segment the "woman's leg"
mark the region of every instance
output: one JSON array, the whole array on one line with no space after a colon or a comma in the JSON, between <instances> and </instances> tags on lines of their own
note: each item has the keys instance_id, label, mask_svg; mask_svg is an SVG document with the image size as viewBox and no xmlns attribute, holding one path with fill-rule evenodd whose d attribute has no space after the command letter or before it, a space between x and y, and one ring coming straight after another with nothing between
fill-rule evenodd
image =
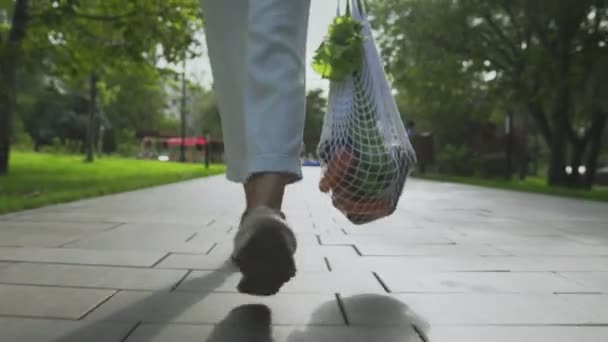
<instances>
[{"instance_id":1,"label":"woman's leg","mask_svg":"<svg viewBox=\"0 0 608 342\"><path fill-rule=\"evenodd\" d=\"M246 163L247 145L245 139L244 98L247 73L247 60L246 56L248 36L249 0L202 0L203 11L208 54L212 68L215 94L217 99L223 131L225 159L227 166L227 177L230 181L242 183L247 179Z\"/></svg>"},{"instance_id":2,"label":"woman's leg","mask_svg":"<svg viewBox=\"0 0 608 342\"><path fill-rule=\"evenodd\" d=\"M228 180L245 184L255 175L260 173L285 174L288 178L287 182L291 183L301 179L301 164L300 159L305 109L305 60L306 38L310 0L203 0L207 44L213 72L214 82L222 123L224 139Z\"/></svg>"},{"instance_id":3,"label":"woman's leg","mask_svg":"<svg viewBox=\"0 0 608 342\"><path fill-rule=\"evenodd\" d=\"M302 179L300 159L305 109L305 52L310 0L203 0L206 22L206 34L222 121L229 180L243 183L247 201L247 214L243 218L239 232L236 237L234 257L244 276L239 287L242 291L253 294L274 294L296 272L293 257L296 245L295 238L280 212L285 186Z\"/></svg>"}]
</instances>

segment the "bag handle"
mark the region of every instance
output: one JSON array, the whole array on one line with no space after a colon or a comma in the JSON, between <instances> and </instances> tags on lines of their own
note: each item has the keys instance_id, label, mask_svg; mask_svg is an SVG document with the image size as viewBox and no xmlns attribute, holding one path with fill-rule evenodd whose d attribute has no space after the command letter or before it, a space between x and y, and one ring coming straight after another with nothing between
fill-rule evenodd
<instances>
[{"instance_id":1,"label":"bag handle","mask_svg":"<svg viewBox=\"0 0 608 342\"><path fill-rule=\"evenodd\" d=\"M348 2L352 2L352 6L362 17L365 16L368 8L368 4L366 0L351 0Z\"/></svg>"},{"instance_id":2,"label":"bag handle","mask_svg":"<svg viewBox=\"0 0 608 342\"><path fill-rule=\"evenodd\" d=\"M352 0L346 0L345 12L344 15L349 16L351 16L351 6L350 1ZM342 16L342 12L341 7L340 5L342 1L341 0L337 0L337 8L336 15L338 16Z\"/></svg>"}]
</instances>

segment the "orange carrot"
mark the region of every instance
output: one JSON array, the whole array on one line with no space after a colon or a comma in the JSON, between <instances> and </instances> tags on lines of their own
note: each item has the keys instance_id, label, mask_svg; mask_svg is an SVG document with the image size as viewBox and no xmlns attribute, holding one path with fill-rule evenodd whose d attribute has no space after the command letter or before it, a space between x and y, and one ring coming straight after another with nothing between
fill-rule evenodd
<instances>
[{"instance_id":1,"label":"orange carrot","mask_svg":"<svg viewBox=\"0 0 608 342\"><path fill-rule=\"evenodd\" d=\"M337 183L345 176L352 163L354 159L354 155L346 148L342 148L334 153L333 157L328 164L325 172L319 184L319 189L323 192L328 192L336 187Z\"/></svg>"},{"instance_id":2,"label":"orange carrot","mask_svg":"<svg viewBox=\"0 0 608 342\"><path fill-rule=\"evenodd\" d=\"M376 199L365 201L355 201L351 199L346 198L342 198L336 197L333 202L334 206L339 209L349 214L367 216L374 216L376 215L381 216L387 213L391 208L391 204L390 200L384 199Z\"/></svg>"}]
</instances>

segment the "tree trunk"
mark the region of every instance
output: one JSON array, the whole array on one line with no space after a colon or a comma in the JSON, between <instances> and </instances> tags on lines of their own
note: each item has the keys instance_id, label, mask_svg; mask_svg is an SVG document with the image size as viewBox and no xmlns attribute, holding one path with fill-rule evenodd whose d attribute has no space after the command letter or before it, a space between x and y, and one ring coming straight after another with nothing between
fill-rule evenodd
<instances>
[{"instance_id":1,"label":"tree trunk","mask_svg":"<svg viewBox=\"0 0 608 342\"><path fill-rule=\"evenodd\" d=\"M570 45L567 37L562 37L559 51L557 77L557 87L555 95L553 111L553 120L554 126L550 148L550 161L548 179L548 184L552 186L563 186L568 184L568 177L565 170L566 164L566 151L568 135L570 124L568 119L571 108L570 70L570 53L569 49Z\"/></svg>"},{"instance_id":2,"label":"tree trunk","mask_svg":"<svg viewBox=\"0 0 608 342\"><path fill-rule=\"evenodd\" d=\"M583 182L583 186L588 189L592 188L594 184L597 171L599 155L601 150L603 132L605 128L607 120L607 116L598 110L596 113L591 125L590 140L590 144L589 151L587 156L586 171Z\"/></svg>"},{"instance_id":3,"label":"tree trunk","mask_svg":"<svg viewBox=\"0 0 608 342\"><path fill-rule=\"evenodd\" d=\"M506 142L506 161L505 180L511 180L513 173L513 138L514 134L513 129L514 129L513 120L513 113L509 110L506 117L507 122L506 123L506 138L505 136Z\"/></svg>"},{"instance_id":4,"label":"tree trunk","mask_svg":"<svg viewBox=\"0 0 608 342\"><path fill-rule=\"evenodd\" d=\"M14 106L15 98L15 73L10 70L15 68L13 61L7 61L11 57L2 56L2 60L0 60L0 175L6 175L8 171L10 152L10 148L12 117L15 105Z\"/></svg>"},{"instance_id":5,"label":"tree trunk","mask_svg":"<svg viewBox=\"0 0 608 342\"><path fill-rule=\"evenodd\" d=\"M571 173L567 177L567 186L574 188L582 186L582 182L583 176L579 172L579 168L583 163L586 148L588 144L584 139L582 141L572 144L572 153L570 161L570 165L572 169Z\"/></svg>"},{"instance_id":6,"label":"tree trunk","mask_svg":"<svg viewBox=\"0 0 608 342\"><path fill-rule=\"evenodd\" d=\"M90 91L89 106L89 115L87 128L86 151L86 162L94 162L95 126L96 109L97 97L97 76L95 73L91 73L89 80Z\"/></svg>"},{"instance_id":7,"label":"tree trunk","mask_svg":"<svg viewBox=\"0 0 608 342\"><path fill-rule=\"evenodd\" d=\"M14 113L16 101L16 91L17 71L21 42L25 36L28 19L27 14L28 0L17 0L14 5L14 12L7 42L5 44L0 37L0 176L8 174L12 128L12 117Z\"/></svg>"},{"instance_id":8,"label":"tree trunk","mask_svg":"<svg viewBox=\"0 0 608 342\"><path fill-rule=\"evenodd\" d=\"M184 55L183 66L182 79L182 83L181 87L182 87L180 115L180 122L181 126L180 133L181 138L180 151L180 156L179 158L180 162L186 162L186 147L185 143L186 135L186 107L187 103L186 98L186 60Z\"/></svg>"},{"instance_id":9,"label":"tree trunk","mask_svg":"<svg viewBox=\"0 0 608 342\"><path fill-rule=\"evenodd\" d=\"M566 166L567 128L567 121L564 116L568 115L560 110L558 114L556 112L554 121L556 126L553 132L550 147L550 152L548 176L548 184L551 186L565 186L567 183L567 175L565 170Z\"/></svg>"}]
</instances>

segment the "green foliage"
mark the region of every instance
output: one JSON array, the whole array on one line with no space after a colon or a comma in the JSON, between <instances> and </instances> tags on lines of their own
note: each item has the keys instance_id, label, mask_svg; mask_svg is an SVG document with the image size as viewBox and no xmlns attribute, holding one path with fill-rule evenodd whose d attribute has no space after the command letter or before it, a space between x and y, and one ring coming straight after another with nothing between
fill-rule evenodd
<instances>
[{"instance_id":1,"label":"green foliage","mask_svg":"<svg viewBox=\"0 0 608 342\"><path fill-rule=\"evenodd\" d=\"M198 44L196 34L202 27L199 1L191 0L144 1L134 0L73 0L31 1L0 1L0 91L0 131L8 132L7 126L14 114L11 104L18 94L21 100L28 98L18 111L37 146L50 143L54 137L86 139L87 127L94 127L89 141L96 141L97 129L105 123L116 121L118 127L135 122L145 123L136 126L157 127L163 124L161 114L165 106L162 85L151 81L160 61L171 63L196 55L194 49ZM29 94L23 94L23 89L18 90L13 75L21 67L26 73L40 76L43 85L49 82L59 83L64 89L52 86L52 91L47 92L39 87L25 88ZM119 93L126 94L105 79L120 74L129 75L140 74L129 81L141 87L122 88L131 91L132 99L142 99L125 111ZM120 119L102 117L107 105L116 105L121 113ZM92 87L86 82L94 77L101 82L92 86L98 90L98 99L87 91ZM7 154L0 153L0 173L6 173ZM2 138L0 151L8 150L10 143ZM80 98L86 99L83 107L72 101ZM15 22L11 21L13 11L20 14ZM98 114L88 121L88 112ZM11 32L11 40L6 39L6 32ZM130 83L122 80L117 83Z\"/></svg>"},{"instance_id":2,"label":"green foliage","mask_svg":"<svg viewBox=\"0 0 608 342\"><path fill-rule=\"evenodd\" d=\"M349 15L336 17L330 26L328 35L325 40L316 51L313 59L312 68L324 78L334 81L339 81L361 69L363 62L363 47L364 37L362 31L362 25L351 17Z\"/></svg>"},{"instance_id":3,"label":"green foliage","mask_svg":"<svg viewBox=\"0 0 608 342\"><path fill-rule=\"evenodd\" d=\"M198 85L190 85L188 95L191 100L188 107L188 114L192 119L192 125L191 130L193 135L202 135L209 134L212 139L217 140L223 140L223 134L220 115L216 97L214 92L212 90L206 89Z\"/></svg>"},{"instance_id":4,"label":"green foliage","mask_svg":"<svg viewBox=\"0 0 608 342\"><path fill-rule=\"evenodd\" d=\"M0 178L0 214L20 210L39 207L54 203L60 203L85 198L137 189L223 173L226 168L222 165L212 165L208 170L198 164L167 163L108 157L100 159L95 163L84 163L81 156L54 155L50 154L13 152L11 155L13 170L7 177Z\"/></svg>"},{"instance_id":5,"label":"green foliage","mask_svg":"<svg viewBox=\"0 0 608 342\"><path fill-rule=\"evenodd\" d=\"M116 150L116 154L122 157L129 158L135 158L139 151L139 145L135 136L135 132L131 129L127 128L123 128L116 131L115 132L114 136L117 143Z\"/></svg>"},{"instance_id":6,"label":"green foliage","mask_svg":"<svg viewBox=\"0 0 608 342\"><path fill-rule=\"evenodd\" d=\"M477 133L466 129L471 122L500 121L508 110L513 110L533 120L535 131L543 137L551 155L551 168L562 174L568 153L573 161L581 158L580 151L585 151L585 163L592 163L596 157L591 146L605 125L608 84L606 80L608 39L608 1L501 0L495 1L471 0L458 1L446 0L407 0L381 1L371 1L372 26L379 30L378 39L386 60L386 66L399 93L400 107L423 128L433 130L440 146L449 143L459 145L466 144L465 138Z\"/></svg>"},{"instance_id":7,"label":"green foliage","mask_svg":"<svg viewBox=\"0 0 608 342\"><path fill-rule=\"evenodd\" d=\"M305 124L303 136L303 139L305 147L305 154L314 154L318 146L323 126L324 115L325 115L327 104L327 100L323 95L323 90L319 89L314 89L307 92L306 103L306 109Z\"/></svg>"},{"instance_id":8,"label":"green foliage","mask_svg":"<svg viewBox=\"0 0 608 342\"><path fill-rule=\"evenodd\" d=\"M21 151L32 151L34 148L34 144L33 140L30 135L26 132L22 122L19 118L18 120L14 120L13 131L13 139L12 141L14 149Z\"/></svg>"},{"instance_id":9,"label":"green foliage","mask_svg":"<svg viewBox=\"0 0 608 342\"><path fill-rule=\"evenodd\" d=\"M438 155L438 160L440 171L444 173L459 176L472 176L475 171L475 164L474 157L470 149L464 145L460 146L456 146L447 144Z\"/></svg>"},{"instance_id":10,"label":"green foliage","mask_svg":"<svg viewBox=\"0 0 608 342\"><path fill-rule=\"evenodd\" d=\"M104 71L110 68L120 68L132 62L148 64L155 64L158 58L162 57L168 61L178 61L185 57L187 49L197 44L193 34L203 26L199 15L200 5L198 1L190 0L169 0L165 1L111 0L59 0L51 2L35 2L31 5L30 12L39 14L29 28L27 40L23 43L25 54L30 63L38 64L39 57L47 57L56 72L82 77L94 72L103 75Z\"/></svg>"},{"instance_id":11,"label":"green foliage","mask_svg":"<svg viewBox=\"0 0 608 342\"><path fill-rule=\"evenodd\" d=\"M121 142L123 143L119 143L116 149L116 154L121 157L128 158L135 158L137 155L139 151L139 146L136 144L129 142Z\"/></svg>"},{"instance_id":12,"label":"green foliage","mask_svg":"<svg viewBox=\"0 0 608 342\"><path fill-rule=\"evenodd\" d=\"M145 130L158 130L162 125L168 98L164 86L164 80L157 69L149 65L131 65L121 70L116 69L108 73L100 90L100 96L106 100L103 109L110 127L117 135L122 130L127 129L133 132Z\"/></svg>"},{"instance_id":13,"label":"green foliage","mask_svg":"<svg viewBox=\"0 0 608 342\"><path fill-rule=\"evenodd\" d=\"M81 141L67 140L63 141L56 137L52 139L51 144L44 146L40 148L40 152L45 153L51 154L66 155L74 155L82 153L82 145L83 145Z\"/></svg>"},{"instance_id":14,"label":"green foliage","mask_svg":"<svg viewBox=\"0 0 608 342\"><path fill-rule=\"evenodd\" d=\"M430 174L417 174L413 177L436 181L445 182L459 183L483 187L522 192L543 194L555 196L584 199L601 202L608 202L608 188L597 186L591 191L581 190L559 187L549 187L545 178L541 177L528 177L524 180L486 179L470 177Z\"/></svg>"}]
</instances>

